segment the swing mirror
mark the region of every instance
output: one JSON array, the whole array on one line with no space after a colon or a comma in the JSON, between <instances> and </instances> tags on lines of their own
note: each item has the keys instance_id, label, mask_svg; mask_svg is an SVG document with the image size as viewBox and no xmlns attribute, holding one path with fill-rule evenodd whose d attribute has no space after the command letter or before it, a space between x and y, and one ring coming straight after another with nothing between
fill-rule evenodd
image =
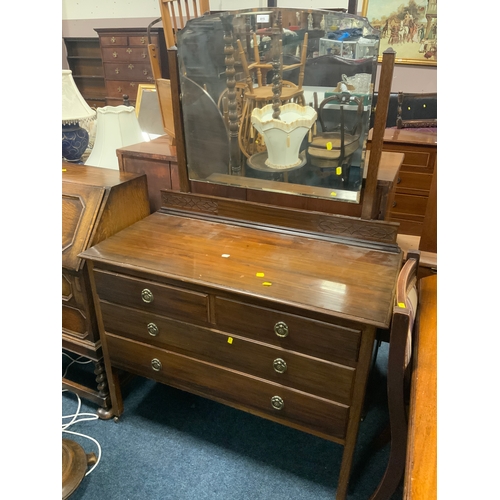
<instances>
[{"instance_id":1,"label":"swing mirror","mask_svg":"<svg viewBox=\"0 0 500 500\"><path fill-rule=\"evenodd\" d=\"M207 15L190 20L177 36L178 59L188 174L192 184L212 184L300 196L331 199L359 203L365 168L365 155L379 48L379 32L371 27L366 18L336 11L271 8L266 10L249 9Z\"/></svg>"}]
</instances>

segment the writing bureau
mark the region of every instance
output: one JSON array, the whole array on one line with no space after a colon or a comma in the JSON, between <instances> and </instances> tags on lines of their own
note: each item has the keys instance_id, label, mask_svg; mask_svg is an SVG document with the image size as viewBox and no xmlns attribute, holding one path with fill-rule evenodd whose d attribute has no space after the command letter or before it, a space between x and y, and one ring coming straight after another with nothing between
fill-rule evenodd
<instances>
[{"instance_id":1,"label":"writing bureau","mask_svg":"<svg viewBox=\"0 0 500 500\"><path fill-rule=\"evenodd\" d=\"M397 224L380 221L364 221L328 214L302 211L189 193L162 191L163 208L80 254L88 263L109 383L113 414L119 416L125 411L116 370L124 370L225 404L344 445L337 499L345 499L376 329L389 327L396 280L403 256L395 243Z\"/></svg>"},{"instance_id":2,"label":"writing bureau","mask_svg":"<svg viewBox=\"0 0 500 500\"><path fill-rule=\"evenodd\" d=\"M108 410L111 406L102 358L102 350L93 301L90 288L86 262L78 256L80 252L150 214L147 193L147 180L145 175L119 172L115 170L72 164L63 161L62 166L62 347L72 353L85 357L94 363L96 379L94 384L85 384L67 376L62 379L62 386L99 405L99 415L103 418L109 418Z\"/></svg>"}]
</instances>

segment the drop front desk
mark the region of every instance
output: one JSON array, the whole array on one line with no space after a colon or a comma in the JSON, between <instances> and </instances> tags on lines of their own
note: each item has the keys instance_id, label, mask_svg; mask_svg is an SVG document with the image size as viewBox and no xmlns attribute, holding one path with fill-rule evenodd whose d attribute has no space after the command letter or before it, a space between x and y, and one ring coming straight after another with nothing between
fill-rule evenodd
<instances>
[{"instance_id":1,"label":"drop front desk","mask_svg":"<svg viewBox=\"0 0 500 500\"><path fill-rule=\"evenodd\" d=\"M362 221L316 212L312 213L202 195L163 191L163 208L80 254L88 261L98 315L113 412L118 417L124 410L117 370L124 370L225 404L344 445L344 450L336 499L345 498L364 398L376 329L389 326L396 282L403 255L395 243L397 224L380 221Z\"/></svg>"}]
</instances>

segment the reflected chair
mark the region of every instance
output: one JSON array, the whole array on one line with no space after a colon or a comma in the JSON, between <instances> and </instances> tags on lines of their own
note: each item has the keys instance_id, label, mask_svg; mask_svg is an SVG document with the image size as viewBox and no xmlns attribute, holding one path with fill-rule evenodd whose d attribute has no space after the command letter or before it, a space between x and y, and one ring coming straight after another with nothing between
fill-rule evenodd
<instances>
[{"instance_id":1,"label":"reflected chair","mask_svg":"<svg viewBox=\"0 0 500 500\"><path fill-rule=\"evenodd\" d=\"M266 85L266 72L273 70L273 65L268 62L261 62L259 54L256 34L254 32L253 37L254 61L249 64L241 40L237 40L238 51L246 83L240 122L239 143L240 148L247 158L266 149L261 137L252 129L251 116L253 109L260 108L272 103L274 95L273 90L273 85ZM306 32L303 38L300 62L288 65L283 65L283 55L281 39L278 48L280 56L280 80L281 84L280 101L282 105L288 102L295 102L301 105L305 105L303 86L307 53L308 36ZM299 67L298 84L283 79L283 74ZM253 84L255 79L257 85Z\"/></svg>"},{"instance_id":2,"label":"reflected chair","mask_svg":"<svg viewBox=\"0 0 500 500\"><path fill-rule=\"evenodd\" d=\"M364 107L362 99L356 96L351 96L347 93L338 94L330 96L323 100L318 109L317 104L317 94L314 92L314 99L322 132L315 134L307 148L307 155L308 161L312 166L317 168L317 173L320 178L333 177L341 180L344 187L348 185L350 167L353 156L360 146L360 142L362 126L362 119ZM334 127L328 127L324 116L325 106L332 103L339 105L339 124ZM356 121L352 129L347 129L345 122L345 107L351 107L350 101L357 104Z\"/></svg>"},{"instance_id":3,"label":"reflected chair","mask_svg":"<svg viewBox=\"0 0 500 500\"><path fill-rule=\"evenodd\" d=\"M176 33L185 26L185 24L189 19L199 17L210 11L210 7L209 0L159 0L161 17L166 41L167 49L176 46Z\"/></svg>"},{"instance_id":4,"label":"reflected chair","mask_svg":"<svg viewBox=\"0 0 500 500\"><path fill-rule=\"evenodd\" d=\"M437 127L437 93L416 93L398 92L398 102L396 124L397 129L416 128L432 128Z\"/></svg>"},{"instance_id":5,"label":"reflected chair","mask_svg":"<svg viewBox=\"0 0 500 500\"><path fill-rule=\"evenodd\" d=\"M396 297L390 329L390 337L387 378L387 390L390 425L390 453L388 463L383 478L369 500L388 500L392 497L404 475L408 435L408 408L412 366L414 335L414 328L418 305L418 282L417 277L420 259L420 252L412 250L408 254L407 259L399 274L396 287Z\"/></svg>"}]
</instances>

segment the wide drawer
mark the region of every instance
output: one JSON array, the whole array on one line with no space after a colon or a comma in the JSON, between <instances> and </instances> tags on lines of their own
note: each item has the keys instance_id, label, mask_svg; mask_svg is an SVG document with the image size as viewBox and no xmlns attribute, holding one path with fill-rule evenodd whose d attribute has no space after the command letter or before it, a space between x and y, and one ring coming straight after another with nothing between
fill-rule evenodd
<instances>
[{"instance_id":1,"label":"wide drawer","mask_svg":"<svg viewBox=\"0 0 500 500\"><path fill-rule=\"evenodd\" d=\"M123 94L127 94L130 100L134 100L136 99L140 82L116 81L106 81L106 93L107 97L113 97L119 99L123 99Z\"/></svg>"},{"instance_id":2,"label":"wide drawer","mask_svg":"<svg viewBox=\"0 0 500 500\"><path fill-rule=\"evenodd\" d=\"M124 339L111 334L106 334L107 345L112 364L127 371L212 399L302 430L319 433L326 437L332 437L340 440L344 440L350 407L316 397L270 382L165 350L153 347L142 343Z\"/></svg>"},{"instance_id":3,"label":"wide drawer","mask_svg":"<svg viewBox=\"0 0 500 500\"><path fill-rule=\"evenodd\" d=\"M149 62L141 63L137 62L123 63L109 63L103 62L105 78L113 80L129 80L143 82L153 81L151 66Z\"/></svg>"},{"instance_id":4,"label":"wide drawer","mask_svg":"<svg viewBox=\"0 0 500 500\"><path fill-rule=\"evenodd\" d=\"M165 285L150 281L127 277L95 269L94 274L97 292L100 300L142 310L153 314L169 316L175 319L180 319L199 324L208 324L209 318L208 295L180 288Z\"/></svg>"},{"instance_id":5,"label":"wide drawer","mask_svg":"<svg viewBox=\"0 0 500 500\"><path fill-rule=\"evenodd\" d=\"M147 46L149 43L147 33L142 34L144 35L139 35L129 36L128 38L128 42L130 46ZM155 36L151 36L151 43L156 45L157 47L159 43L159 38L156 34Z\"/></svg>"},{"instance_id":6,"label":"wide drawer","mask_svg":"<svg viewBox=\"0 0 500 500\"><path fill-rule=\"evenodd\" d=\"M216 322L217 328L229 332L239 332L256 340L326 360L355 367L358 357L361 335L361 330L331 324L262 307L255 306L220 297L215 297Z\"/></svg>"},{"instance_id":7,"label":"wide drawer","mask_svg":"<svg viewBox=\"0 0 500 500\"><path fill-rule=\"evenodd\" d=\"M209 329L134 310L127 309L101 301L101 310L106 332L124 336L189 356L272 381L309 393L346 404L350 403L355 372L353 368L325 361L246 339L236 335L229 335Z\"/></svg>"},{"instance_id":8,"label":"wide drawer","mask_svg":"<svg viewBox=\"0 0 500 500\"><path fill-rule=\"evenodd\" d=\"M107 48L102 48L102 58L104 62L136 62L149 61L149 57L147 47L111 47Z\"/></svg>"},{"instance_id":9,"label":"wide drawer","mask_svg":"<svg viewBox=\"0 0 500 500\"><path fill-rule=\"evenodd\" d=\"M107 46L127 46L128 44L128 36L110 35L108 36L100 36L100 43L102 47Z\"/></svg>"}]
</instances>

